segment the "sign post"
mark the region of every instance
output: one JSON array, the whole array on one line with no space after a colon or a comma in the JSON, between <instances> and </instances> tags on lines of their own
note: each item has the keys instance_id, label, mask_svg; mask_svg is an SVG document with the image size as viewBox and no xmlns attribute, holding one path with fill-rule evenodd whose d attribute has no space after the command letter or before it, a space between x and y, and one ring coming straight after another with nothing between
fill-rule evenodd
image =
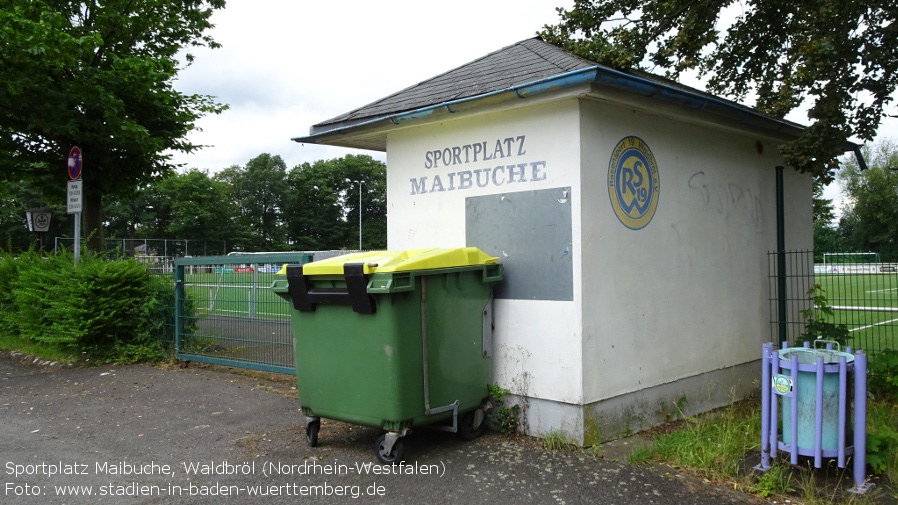
<instances>
[{"instance_id":1,"label":"sign post","mask_svg":"<svg viewBox=\"0 0 898 505\"><path fill-rule=\"evenodd\" d=\"M68 158L67 168L70 179L67 184L67 214L74 214L74 265L79 264L80 254L81 217L82 205L83 187L81 179L82 171L82 157L81 150L76 146L71 148Z\"/></svg>"}]
</instances>

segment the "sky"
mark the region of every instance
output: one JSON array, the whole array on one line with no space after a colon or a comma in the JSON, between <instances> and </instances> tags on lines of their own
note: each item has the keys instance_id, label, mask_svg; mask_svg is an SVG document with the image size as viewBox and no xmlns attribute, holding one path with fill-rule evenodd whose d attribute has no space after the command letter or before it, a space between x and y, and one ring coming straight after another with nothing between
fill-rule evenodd
<instances>
[{"instance_id":1,"label":"sky","mask_svg":"<svg viewBox=\"0 0 898 505\"><path fill-rule=\"evenodd\" d=\"M180 72L175 88L184 93L212 95L231 108L221 114L204 117L196 124L201 130L188 135L191 142L208 146L192 154L175 153L174 162L214 173L233 165L243 165L263 152L281 156L289 169L301 163L342 157L348 154L366 154L386 162L385 153L295 143L290 138L308 135L310 126L367 104L534 35L546 24L555 24L559 18L555 7L571 8L574 0L455 0L451 2L433 2L418 0L227 0L227 6L213 15L214 29L209 33L222 47L218 49L194 48L195 63ZM890 118L880 127L878 136L898 139L898 119ZM825 197L841 202L837 183L829 185ZM796 112L786 118L801 124L810 123L804 113ZM684 80L685 84L701 88L701 83Z\"/></svg>"}]
</instances>

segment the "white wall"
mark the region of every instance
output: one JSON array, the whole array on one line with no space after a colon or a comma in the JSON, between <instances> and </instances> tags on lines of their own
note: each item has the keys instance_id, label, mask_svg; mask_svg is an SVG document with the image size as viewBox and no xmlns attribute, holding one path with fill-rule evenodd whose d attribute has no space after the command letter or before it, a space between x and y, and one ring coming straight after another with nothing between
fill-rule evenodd
<instances>
[{"instance_id":1,"label":"white wall","mask_svg":"<svg viewBox=\"0 0 898 505\"><path fill-rule=\"evenodd\" d=\"M782 163L774 142L609 104L588 101L583 106L582 175L584 195L583 214L583 233L584 395L588 403L759 359L761 343L770 340L767 253L776 247L775 166ZM608 194L608 166L615 144L625 136L637 136L649 145L657 163L661 189L653 221L640 230L631 230L620 223L613 212ZM811 248L810 179L786 169L789 247Z\"/></svg>"},{"instance_id":2,"label":"white wall","mask_svg":"<svg viewBox=\"0 0 898 505\"><path fill-rule=\"evenodd\" d=\"M465 243L465 199L469 197L570 186L575 194L579 185L579 114L577 100L570 100L509 110L416 127L391 134L388 138L388 247L394 249L477 246ZM579 306L579 241L579 199L572 200L575 301L496 300L494 378L513 393L570 403L581 403L582 355ZM428 151L433 166L433 152L485 142L492 152L496 141L514 138L512 156L485 161L480 157L473 162L473 147L461 152L457 163L428 168ZM476 184L460 190L460 173L518 163L526 163L526 182L508 182L507 172L481 187ZM540 163L535 181L529 163ZM434 188L434 176L439 176L443 191ZM517 138L523 138L523 155ZM473 176L486 181L483 172Z\"/></svg>"},{"instance_id":3,"label":"white wall","mask_svg":"<svg viewBox=\"0 0 898 505\"><path fill-rule=\"evenodd\" d=\"M582 443L587 420L581 406L612 399L625 408L640 400L627 394L682 380L690 388L727 386L704 383L701 375L758 360L761 343L770 340L767 253L776 247L775 166L782 163L773 138L746 134L606 102L570 97L546 103L521 102L520 107L404 128L388 135L388 248L395 249L478 246L466 243L466 197L565 187L571 187L572 221L573 301L496 300L494 379L517 395L530 396L529 433L538 434L562 428ZM608 164L616 143L626 136L637 136L649 145L657 164L661 187L653 220L639 231L624 227L612 211L608 189ZM787 249L812 248L810 179L786 168ZM491 153L508 138L508 149L500 148L501 155L484 161L482 145ZM514 182L498 167L523 165ZM435 164L435 152L452 161ZM480 144L478 160L473 161L474 146ZM714 377L734 377L734 369ZM663 398L666 393L659 388L653 398Z\"/></svg>"}]
</instances>

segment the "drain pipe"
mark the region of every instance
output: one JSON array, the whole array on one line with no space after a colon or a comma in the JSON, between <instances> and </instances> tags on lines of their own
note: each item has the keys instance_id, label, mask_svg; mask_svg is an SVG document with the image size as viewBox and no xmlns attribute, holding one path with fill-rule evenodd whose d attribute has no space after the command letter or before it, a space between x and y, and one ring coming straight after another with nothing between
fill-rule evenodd
<instances>
[{"instance_id":1,"label":"drain pipe","mask_svg":"<svg viewBox=\"0 0 898 505\"><path fill-rule=\"evenodd\" d=\"M783 166L776 166L776 202L777 268L778 302L779 342L782 343L787 341L786 306L786 268L784 218L784 193Z\"/></svg>"}]
</instances>

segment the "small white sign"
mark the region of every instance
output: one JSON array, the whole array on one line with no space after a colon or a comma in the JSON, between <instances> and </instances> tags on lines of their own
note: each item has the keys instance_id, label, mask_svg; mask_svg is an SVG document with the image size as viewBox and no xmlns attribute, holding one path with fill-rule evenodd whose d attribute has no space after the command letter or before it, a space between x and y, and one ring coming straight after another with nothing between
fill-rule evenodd
<instances>
[{"instance_id":1,"label":"small white sign","mask_svg":"<svg viewBox=\"0 0 898 505\"><path fill-rule=\"evenodd\" d=\"M49 227L52 215L50 211L38 211L36 212L29 212L29 218L31 221L33 231L38 232L45 232L49 231Z\"/></svg>"},{"instance_id":2,"label":"small white sign","mask_svg":"<svg viewBox=\"0 0 898 505\"><path fill-rule=\"evenodd\" d=\"M71 180L67 182L68 189L67 204L67 214L78 214L82 212L82 204L83 182L80 180Z\"/></svg>"}]
</instances>

